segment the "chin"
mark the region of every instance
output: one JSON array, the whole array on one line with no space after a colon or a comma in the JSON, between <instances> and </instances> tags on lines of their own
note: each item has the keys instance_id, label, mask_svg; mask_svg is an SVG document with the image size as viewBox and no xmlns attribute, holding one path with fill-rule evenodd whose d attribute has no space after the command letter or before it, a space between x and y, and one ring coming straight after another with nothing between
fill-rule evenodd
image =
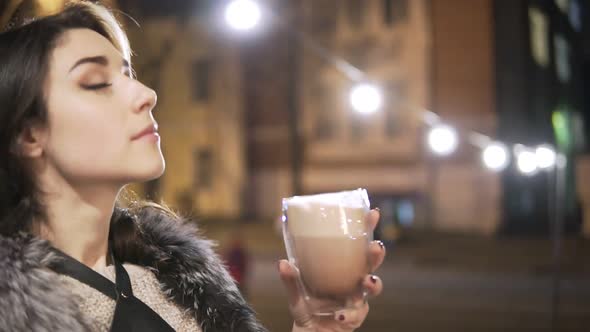
<instances>
[{"instance_id":1,"label":"chin","mask_svg":"<svg viewBox=\"0 0 590 332\"><path fill-rule=\"evenodd\" d=\"M161 166L154 170L154 172L153 172L148 180L152 180L156 179L160 177L164 174L165 170L165 162L162 160Z\"/></svg>"},{"instance_id":2,"label":"chin","mask_svg":"<svg viewBox=\"0 0 590 332\"><path fill-rule=\"evenodd\" d=\"M160 177L164 174L165 168L165 162L162 158L160 163L156 163L150 167L145 167L146 165L144 164L144 168L140 170L135 170L138 171L135 176L139 182L148 181L156 179Z\"/></svg>"}]
</instances>

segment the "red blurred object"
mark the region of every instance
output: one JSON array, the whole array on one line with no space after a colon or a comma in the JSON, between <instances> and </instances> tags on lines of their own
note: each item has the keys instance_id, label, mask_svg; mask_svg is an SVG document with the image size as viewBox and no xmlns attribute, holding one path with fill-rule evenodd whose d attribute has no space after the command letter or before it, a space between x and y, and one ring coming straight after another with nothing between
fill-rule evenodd
<instances>
[{"instance_id":1,"label":"red blurred object","mask_svg":"<svg viewBox=\"0 0 590 332\"><path fill-rule=\"evenodd\" d=\"M232 239L232 241L224 256L230 274L234 280L235 280L243 295L246 296L246 279L249 268L250 257L247 248L238 233Z\"/></svg>"}]
</instances>

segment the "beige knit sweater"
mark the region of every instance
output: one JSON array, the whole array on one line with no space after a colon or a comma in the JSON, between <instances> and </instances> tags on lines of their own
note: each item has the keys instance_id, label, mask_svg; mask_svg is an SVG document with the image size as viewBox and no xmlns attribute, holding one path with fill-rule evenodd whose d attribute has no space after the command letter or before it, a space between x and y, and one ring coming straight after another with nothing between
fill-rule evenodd
<instances>
[{"instance_id":1,"label":"beige knit sweater","mask_svg":"<svg viewBox=\"0 0 590 332\"><path fill-rule=\"evenodd\" d=\"M130 264L123 264L130 277L134 296L142 301L158 314L172 327L177 331L201 331L195 319L186 311L168 299L162 291L159 283L154 274L146 268ZM115 307L115 301L93 288L70 277L63 275L59 276L71 291L77 298L80 310L86 317L93 327L93 331L102 332L108 332L112 323ZM114 282L115 278L114 266L111 265L98 272L107 278Z\"/></svg>"}]
</instances>

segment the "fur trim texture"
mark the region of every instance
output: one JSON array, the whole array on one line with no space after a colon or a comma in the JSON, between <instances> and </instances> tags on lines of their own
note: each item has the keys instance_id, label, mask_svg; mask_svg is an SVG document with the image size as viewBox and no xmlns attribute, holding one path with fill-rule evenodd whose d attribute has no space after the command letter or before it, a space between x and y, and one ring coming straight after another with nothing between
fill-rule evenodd
<instances>
[{"instance_id":1,"label":"fur trim texture","mask_svg":"<svg viewBox=\"0 0 590 332\"><path fill-rule=\"evenodd\" d=\"M253 311L244 299L217 255L213 251L211 242L200 237L194 224L179 222L177 218L152 207L143 207L133 217L129 214L127 222L132 222L135 228L131 241L126 241L124 245L114 245L114 253L118 260L146 267L153 271L160 282L164 292L172 300L191 312L204 332L224 331L239 332L263 332L267 331L258 322ZM58 258L50 252L48 242L25 234L12 237L0 237L0 331L90 331L89 327L70 292L62 286L58 276L48 268ZM112 236L115 244L117 239L116 226Z\"/></svg>"}]
</instances>

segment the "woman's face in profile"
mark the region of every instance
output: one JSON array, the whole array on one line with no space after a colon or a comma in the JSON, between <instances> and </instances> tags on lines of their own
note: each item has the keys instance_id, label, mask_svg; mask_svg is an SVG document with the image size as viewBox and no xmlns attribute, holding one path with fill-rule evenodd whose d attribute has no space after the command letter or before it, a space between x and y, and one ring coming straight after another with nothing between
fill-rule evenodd
<instances>
[{"instance_id":1,"label":"woman's face in profile","mask_svg":"<svg viewBox=\"0 0 590 332\"><path fill-rule=\"evenodd\" d=\"M79 184L103 182L117 184L148 180L158 177L164 172L165 164L161 151L159 137L154 135L137 136L147 128L156 124L151 111L156 103L156 93L133 78L128 63L110 41L94 31L87 29L71 29L63 35L53 52L49 62L49 70L44 90L48 116L48 128L44 142L46 160L65 178Z\"/></svg>"}]
</instances>

